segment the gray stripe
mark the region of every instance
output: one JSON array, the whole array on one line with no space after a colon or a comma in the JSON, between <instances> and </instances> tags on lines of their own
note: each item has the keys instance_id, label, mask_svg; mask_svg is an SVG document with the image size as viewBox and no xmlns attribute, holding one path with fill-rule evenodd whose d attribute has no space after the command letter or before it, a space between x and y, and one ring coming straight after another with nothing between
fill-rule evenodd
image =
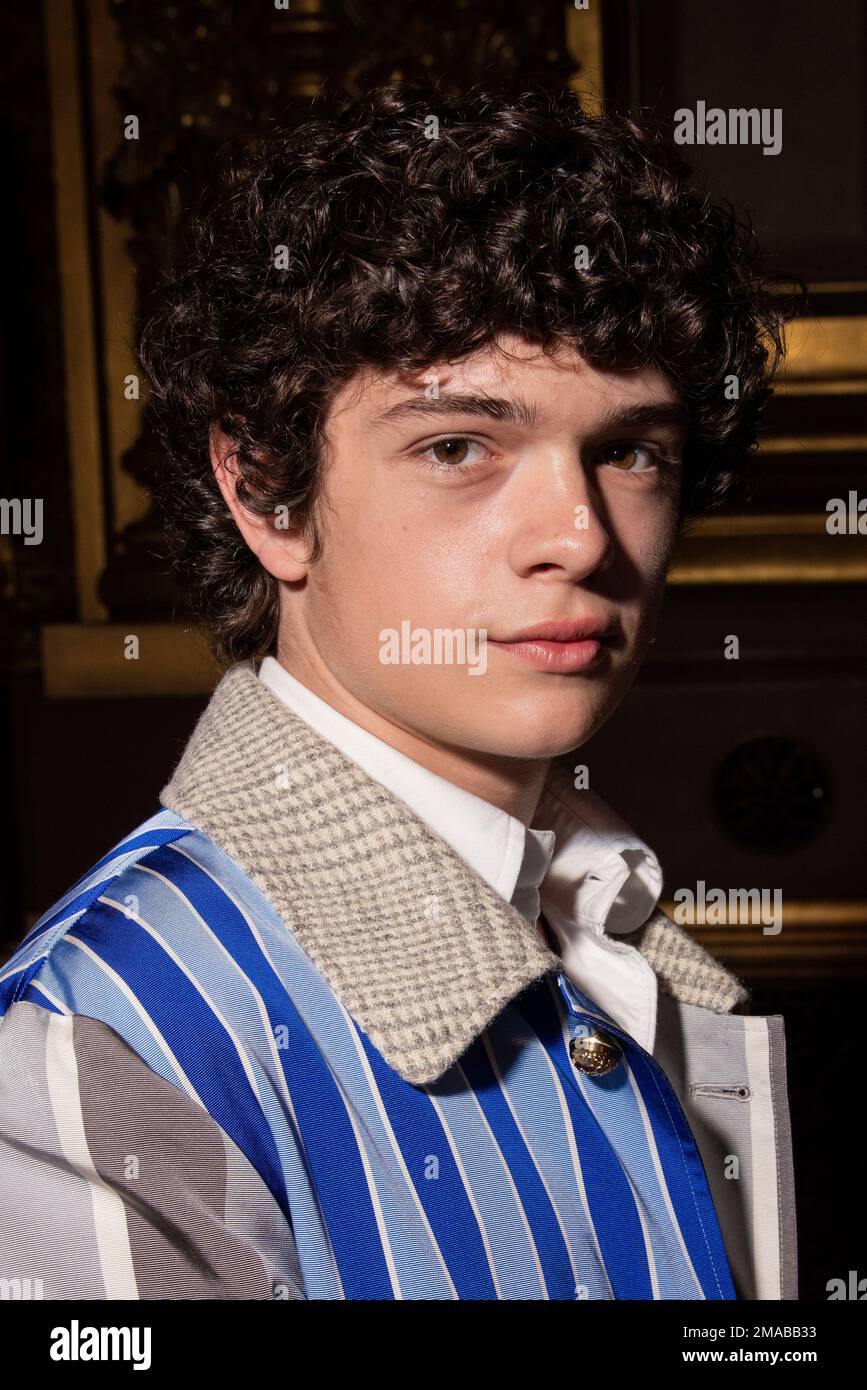
<instances>
[{"instance_id":1,"label":"gray stripe","mask_svg":"<svg viewBox=\"0 0 867 1390\"><path fill-rule=\"evenodd\" d=\"M96 1237L90 1185L64 1156L48 1091L46 1071L46 1037L51 1014L34 1004L22 1001L13 1005L0 1026L0 1279L10 1281L0 1287L0 1296L98 1300L106 1297Z\"/></svg>"},{"instance_id":2,"label":"gray stripe","mask_svg":"<svg viewBox=\"0 0 867 1390\"><path fill-rule=\"evenodd\" d=\"M774 1110L779 1202L781 1275L781 1296L783 1300L798 1300L798 1265L796 1205L791 1127L787 1088L786 1051L784 1018L780 1015L767 1016L769 1033L771 1088Z\"/></svg>"},{"instance_id":3,"label":"gray stripe","mask_svg":"<svg viewBox=\"0 0 867 1390\"><path fill-rule=\"evenodd\" d=\"M306 1298L295 1242L290 1228L278 1204L257 1171L229 1137L221 1130L226 1160L226 1183L225 1222L229 1232L251 1242L261 1258L272 1297L281 1300Z\"/></svg>"},{"instance_id":4,"label":"gray stripe","mask_svg":"<svg viewBox=\"0 0 867 1390\"><path fill-rule=\"evenodd\" d=\"M102 1022L77 1016L73 1027L87 1140L98 1173L121 1195L128 1210L128 1229L141 1299L272 1299L273 1257L268 1270L239 1218L238 1197L252 1195L261 1210L263 1182L255 1172L244 1180L239 1176L240 1163L247 1163L237 1150L233 1160L232 1227L226 1221L228 1184L225 1136L214 1120L170 1082L152 1072L127 1043ZM283 1273L288 1280L295 1277L296 1264L283 1258ZM291 1231L283 1220L285 1247L293 1246Z\"/></svg>"}]
</instances>

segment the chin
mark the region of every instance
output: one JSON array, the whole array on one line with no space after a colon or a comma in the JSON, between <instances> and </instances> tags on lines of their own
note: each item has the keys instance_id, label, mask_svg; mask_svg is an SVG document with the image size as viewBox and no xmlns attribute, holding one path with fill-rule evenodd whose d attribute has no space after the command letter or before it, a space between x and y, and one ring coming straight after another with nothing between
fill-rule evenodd
<instances>
[{"instance_id":1,"label":"chin","mask_svg":"<svg viewBox=\"0 0 867 1390\"><path fill-rule=\"evenodd\" d=\"M560 701L547 711L539 703L522 708L489 708L464 736L464 746L497 756L539 760L560 756L577 748L589 739L606 719L607 713L591 707L577 712L574 707L564 710Z\"/></svg>"},{"instance_id":2,"label":"chin","mask_svg":"<svg viewBox=\"0 0 867 1390\"><path fill-rule=\"evenodd\" d=\"M558 757L577 749L590 737L593 729L581 728L568 730L565 736L562 729L552 730L545 736L524 735L515 737L509 748L502 750L504 755L530 760L544 760Z\"/></svg>"}]
</instances>

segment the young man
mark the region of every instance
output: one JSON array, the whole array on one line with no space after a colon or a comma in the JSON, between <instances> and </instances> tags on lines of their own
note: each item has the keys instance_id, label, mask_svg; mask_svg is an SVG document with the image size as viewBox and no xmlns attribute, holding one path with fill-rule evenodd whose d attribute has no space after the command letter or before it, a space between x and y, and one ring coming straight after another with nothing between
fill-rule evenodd
<instances>
[{"instance_id":1,"label":"young man","mask_svg":"<svg viewBox=\"0 0 867 1390\"><path fill-rule=\"evenodd\" d=\"M687 170L667 142L622 116L587 119L575 98L479 91L458 101L424 89L387 87L342 114L271 141L207 213L166 305L147 326L141 350L171 468L168 503L194 601L228 667L161 798L161 810L112 850L48 912L2 971L0 1276L41 1278L48 1298L645 1299L796 1298L795 1233L782 1019L745 1016L746 989L657 908L662 876L654 854L589 785L579 751L626 694L650 642L670 559L684 521L729 491L746 463L779 349L783 309L750 272L750 234L690 186Z\"/></svg>"}]
</instances>

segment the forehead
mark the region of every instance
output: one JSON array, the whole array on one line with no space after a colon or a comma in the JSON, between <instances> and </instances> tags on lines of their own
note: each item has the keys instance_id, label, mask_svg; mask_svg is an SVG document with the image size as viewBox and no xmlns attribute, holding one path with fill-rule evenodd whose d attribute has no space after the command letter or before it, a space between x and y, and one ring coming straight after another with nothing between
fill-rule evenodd
<instances>
[{"instance_id":1,"label":"forehead","mask_svg":"<svg viewBox=\"0 0 867 1390\"><path fill-rule=\"evenodd\" d=\"M606 411L616 406L679 401L678 394L658 369L648 365L607 369L591 366L569 342L545 351L524 339L508 335L458 360L437 362L413 372L365 367L334 397L329 417L332 424L351 418L354 423L388 424L382 417L402 402L420 397L480 394L534 403L534 420L554 410Z\"/></svg>"}]
</instances>

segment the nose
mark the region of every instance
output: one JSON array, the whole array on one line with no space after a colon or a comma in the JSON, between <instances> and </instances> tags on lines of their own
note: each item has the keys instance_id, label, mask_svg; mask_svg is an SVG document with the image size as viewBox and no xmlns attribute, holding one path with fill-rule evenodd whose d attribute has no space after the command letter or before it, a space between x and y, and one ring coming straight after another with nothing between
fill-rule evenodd
<instances>
[{"instance_id":1,"label":"nose","mask_svg":"<svg viewBox=\"0 0 867 1390\"><path fill-rule=\"evenodd\" d=\"M547 570L559 570L572 581L579 581L607 567L614 557L613 537L603 518L599 501L582 465L573 456L567 463L561 458L548 460L547 465L528 470L524 481L532 484L524 495L510 499L517 521L511 542L511 562L515 572L523 576Z\"/></svg>"}]
</instances>

